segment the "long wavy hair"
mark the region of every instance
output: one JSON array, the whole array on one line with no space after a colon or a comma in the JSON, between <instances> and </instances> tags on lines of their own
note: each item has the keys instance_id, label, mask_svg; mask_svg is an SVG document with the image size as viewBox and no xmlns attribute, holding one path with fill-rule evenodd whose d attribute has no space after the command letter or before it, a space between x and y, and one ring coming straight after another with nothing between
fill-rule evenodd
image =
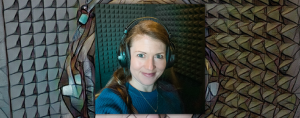
<instances>
[{"instance_id":1,"label":"long wavy hair","mask_svg":"<svg viewBox=\"0 0 300 118\"><path fill-rule=\"evenodd\" d=\"M125 41L130 47L132 46L133 38L137 35L142 35L144 34L149 36L164 43L166 46L169 45L169 35L164 27L160 24L154 21L150 20L143 20L145 21L141 21L131 29L128 33L127 38L126 36ZM123 68L121 67L114 72L112 77L109 81L104 88L101 89L95 96L96 99L100 94L102 90L106 88L110 88L116 91L120 89L122 89L124 93L120 93L123 99L124 100L128 99L124 102L130 104L132 104L131 103L130 99L126 98L128 94L125 86L125 83L130 81L132 77L130 70L127 68ZM166 73L166 69L161 77L155 82L155 85L158 81L162 80L166 81L173 85L174 88L175 86L175 89L179 89L179 85L177 81L177 79L173 70L173 68L167 69L170 72Z\"/></svg>"}]
</instances>

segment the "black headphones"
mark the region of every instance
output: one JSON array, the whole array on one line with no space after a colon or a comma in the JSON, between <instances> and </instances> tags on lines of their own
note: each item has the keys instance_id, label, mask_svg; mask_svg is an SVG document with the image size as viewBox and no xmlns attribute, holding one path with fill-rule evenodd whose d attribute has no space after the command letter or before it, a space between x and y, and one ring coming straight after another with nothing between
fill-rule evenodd
<instances>
[{"instance_id":1,"label":"black headphones","mask_svg":"<svg viewBox=\"0 0 300 118\"><path fill-rule=\"evenodd\" d=\"M168 68L172 67L175 61L175 56L174 52L175 50L175 46L171 40L171 35L166 27L161 23L160 22L157 18L151 17L143 17L135 19L128 24L125 28L123 36L122 36L120 45L117 55L118 53L118 60L120 64L123 68L130 68L130 53L128 44L125 41L125 39L127 35L128 31L129 31L137 24L141 21L146 20L151 20L160 24L165 28L169 36L169 45L166 46L166 59L167 65L166 63L166 68Z\"/></svg>"}]
</instances>

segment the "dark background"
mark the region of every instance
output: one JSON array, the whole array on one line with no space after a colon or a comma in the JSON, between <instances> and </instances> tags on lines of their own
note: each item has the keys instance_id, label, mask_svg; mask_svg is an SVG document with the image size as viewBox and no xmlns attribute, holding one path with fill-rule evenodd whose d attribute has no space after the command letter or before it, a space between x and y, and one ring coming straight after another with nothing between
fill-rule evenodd
<instances>
[{"instance_id":1,"label":"dark background","mask_svg":"<svg viewBox=\"0 0 300 118\"><path fill-rule=\"evenodd\" d=\"M174 67L175 73L182 88L179 93L185 106L186 113L197 113L199 114L204 113L205 103L205 81L204 77L205 73L204 58L204 48L205 44L204 35L204 5L178 5L173 4L165 5L136 4L128 5L118 5L98 4L95 6L96 16L96 32L97 32L95 49L96 49L95 55L96 77L95 81L96 81L95 91L97 92L106 85L115 70L120 67L120 66L117 60L117 56L116 52L119 47L119 43L123 34L124 29L130 21L136 18L147 16L155 17L161 20L168 29L172 36L171 40L173 41L176 47L176 59ZM167 70L166 76L170 75Z\"/></svg>"}]
</instances>

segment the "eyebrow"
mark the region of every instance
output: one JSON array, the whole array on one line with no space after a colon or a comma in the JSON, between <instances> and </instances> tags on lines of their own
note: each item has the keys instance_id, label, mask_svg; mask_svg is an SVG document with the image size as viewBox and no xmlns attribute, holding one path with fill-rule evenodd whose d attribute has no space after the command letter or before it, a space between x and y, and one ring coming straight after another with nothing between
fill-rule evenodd
<instances>
[{"instance_id":1,"label":"eyebrow","mask_svg":"<svg viewBox=\"0 0 300 118\"><path fill-rule=\"evenodd\" d=\"M147 54L145 53L147 52L140 51L136 51L134 52L139 52ZM159 52L161 53L155 53L158 54L163 54L163 52Z\"/></svg>"}]
</instances>

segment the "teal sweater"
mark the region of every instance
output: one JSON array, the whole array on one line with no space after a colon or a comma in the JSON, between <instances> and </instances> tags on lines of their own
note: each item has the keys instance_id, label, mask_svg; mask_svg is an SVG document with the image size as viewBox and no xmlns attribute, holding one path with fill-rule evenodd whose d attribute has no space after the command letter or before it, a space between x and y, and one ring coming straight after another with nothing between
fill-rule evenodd
<instances>
[{"instance_id":1,"label":"teal sweater","mask_svg":"<svg viewBox=\"0 0 300 118\"><path fill-rule=\"evenodd\" d=\"M183 108L180 100L178 94L171 85L164 82L163 83L164 86L158 87L154 91L150 92L140 92L144 95L143 96L140 94L138 90L133 87L127 82L125 86L127 87L130 98L131 96L133 106L136 108L139 114L182 114L183 112ZM124 101L118 95L114 93L112 89L108 88L105 88L98 97L95 102L95 110L96 114L129 114L128 109ZM158 94L158 109L156 113L154 111L151 107L151 106L155 109L157 108L157 92ZM151 105L152 106L149 105L143 97L144 96ZM168 89L163 89L163 88L167 88Z\"/></svg>"}]
</instances>

